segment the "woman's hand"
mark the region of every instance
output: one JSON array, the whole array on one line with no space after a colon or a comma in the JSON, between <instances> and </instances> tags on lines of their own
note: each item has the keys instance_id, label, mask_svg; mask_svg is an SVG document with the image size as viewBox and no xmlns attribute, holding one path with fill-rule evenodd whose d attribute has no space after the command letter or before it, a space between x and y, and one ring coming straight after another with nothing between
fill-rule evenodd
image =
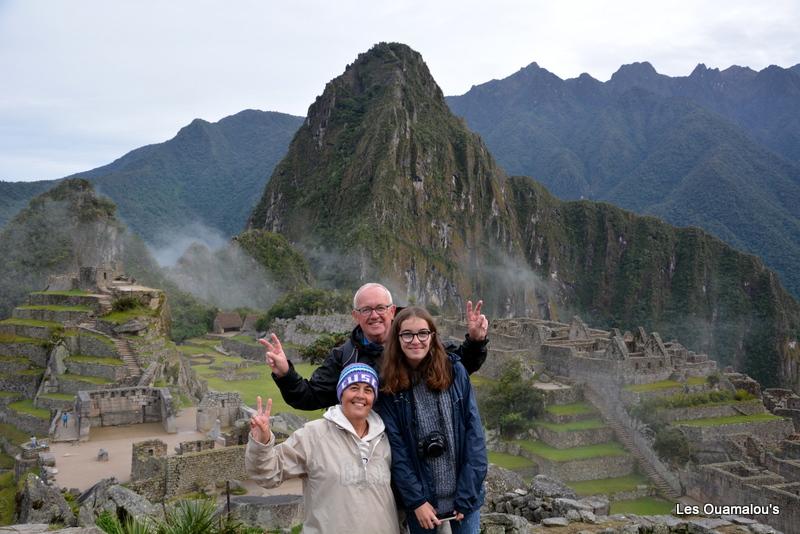
<instances>
[{"instance_id":1,"label":"woman's hand","mask_svg":"<svg viewBox=\"0 0 800 534\"><path fill-rule=\"evenodd\" d=\"M250 422L251 434L255 440L263 444L267 444L270 440L271 432L269 426L269 422L271 410L272 399L267 400L266 410L262 410L262 400L260 396L257 399L257 406L256 413L251 416Z\"/></svg>"},{"instance_id":2,"label":"woman's hand","mask_svg":"<svg viewBox=\"0 0 800 534\"><path fill-rule=\"evenodd\" d=\"M441 521L436 516L436 510L428 501L415 510L415 516L420 525L424 529L434 529L436 526L441 525Z\"/></svg>"}]
</instances>

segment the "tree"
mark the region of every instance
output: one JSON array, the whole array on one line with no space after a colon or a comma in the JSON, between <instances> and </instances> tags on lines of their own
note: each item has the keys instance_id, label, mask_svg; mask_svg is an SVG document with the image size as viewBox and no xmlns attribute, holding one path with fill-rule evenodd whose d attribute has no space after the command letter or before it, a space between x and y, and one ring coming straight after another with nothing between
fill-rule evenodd
<instances>
[{"instance_id":1,"label":"tree","mask_svg":"<svg viewBox=\"0 0 800 534\"><path fill-rule=\"evenodd\" d=\"M522 360L515 359L505 362L503 374L498 384L492 388L481 409L485 426L491 429L498 429L503 439L510 439L514 436L531 428L535 420L541 413L545 406L544 396L540 391L533 387L530 380L524 380L522 376Z\"/></svg>"}]
</instances>

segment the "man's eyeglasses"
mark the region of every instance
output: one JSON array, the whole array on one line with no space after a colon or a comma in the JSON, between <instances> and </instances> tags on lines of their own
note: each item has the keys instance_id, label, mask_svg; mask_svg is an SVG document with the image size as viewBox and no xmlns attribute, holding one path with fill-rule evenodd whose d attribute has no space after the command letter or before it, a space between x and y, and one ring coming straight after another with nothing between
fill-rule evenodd
<instances>
[{"instance_id":1,"label":"man's eyeglasses","mask_svg":"<svg viewBox=\"0 0 800 534\"><path fill-rule=\"evenodd\" d=\"M400 333L399 336L402 341L406 343L412 343L415 335L420 342L426 342L433 333L427 330L422 330L416 333L406 332Z\"/></svg>"},{"instance_id":2,"label":"man's eyeglasses","mask_svg":"<svg viewBox=\"0 0 800 534\"><path fill-rule=\"evenodd\" d=\"M358 309L353 310L359 313L364 317L370 317L373 311L380 315L384 315L392 305L385 306L381 305L373 308L369 307L365 307Z\"/></svg>"}]
</instances>

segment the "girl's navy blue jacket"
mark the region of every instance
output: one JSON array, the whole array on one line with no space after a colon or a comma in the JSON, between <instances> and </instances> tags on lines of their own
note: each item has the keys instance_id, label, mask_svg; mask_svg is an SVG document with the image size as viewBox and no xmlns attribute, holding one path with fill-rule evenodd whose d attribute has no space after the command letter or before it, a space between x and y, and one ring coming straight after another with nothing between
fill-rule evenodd
<instances>
[{"instance_id":1,"label":"girl's navy blue jacket","mask_svg":"<svg viewBox=\"0 0 800 534\"><path fill-rule=\"evenodd\" d=\"M465 515L477 510L483 505L485 494L483 482L488 469L488 462L484 435L476 400L468 375L458 356L451 353L449 357L452 363L454 380L448 391L453 405L454 429L456 444L457 487L455 501L455 510ZM375 409L383 419L392 450L392 481L399 493L398 506L411 512L428 501L436 508L437 500L432 472L424 460L419 457L417 450L416 423L414 416L413 397L411 389L397 394L380 393Z\"/></svg>"}]
</instances>

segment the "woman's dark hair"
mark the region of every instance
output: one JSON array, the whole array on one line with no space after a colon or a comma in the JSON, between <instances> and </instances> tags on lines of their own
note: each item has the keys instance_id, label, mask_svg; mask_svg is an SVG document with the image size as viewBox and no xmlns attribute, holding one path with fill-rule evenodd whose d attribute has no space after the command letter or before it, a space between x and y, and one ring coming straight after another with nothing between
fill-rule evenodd
<instances>
[{"instance_id":1,"label":"woman's dark hair","mask_svg":"<svg viewBox=\"0 0 800 534\"><path fill-rule=\"evenodd\" d=\"M400 343L399 335L406 320L417 317L426 321L429 329L432 333L430 340L429 352L416 368L420 378L424 381L428 389L432 391L442 391L448 389L452 382L452 365L441 341L434 321L429 312L423 308L415 307L407 307L400 311L394 318L383 354L381 372L382 392L393 394L410 389L411 385L411 377L415 370L408 362Z\"/></svg>"}]
</instances>

